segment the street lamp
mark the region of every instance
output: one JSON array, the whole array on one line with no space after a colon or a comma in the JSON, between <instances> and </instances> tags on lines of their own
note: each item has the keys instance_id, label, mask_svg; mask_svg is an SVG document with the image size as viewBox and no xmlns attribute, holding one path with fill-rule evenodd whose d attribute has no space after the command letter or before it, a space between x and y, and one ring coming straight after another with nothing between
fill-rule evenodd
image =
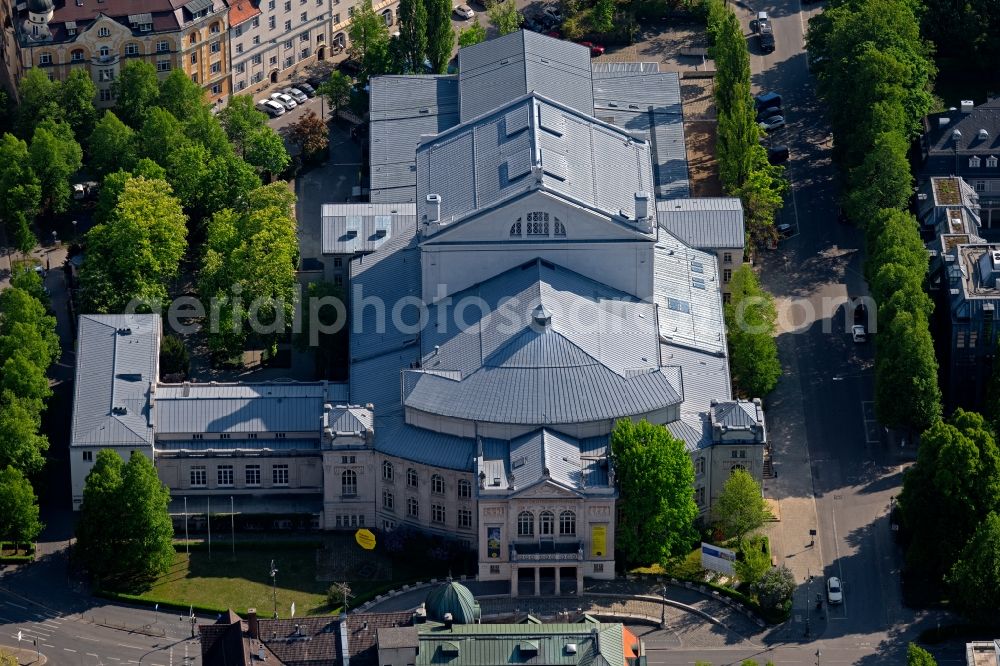
<instances>
[{"instance_id":1,"label":"street lamp","mask_svg":"<svg viewBox=\"0 0 1000 666\"><path fill-rule=\"evenodd\" d=\"M77 228L77 220L72 220L73 236L73 241L75 245L78 241Z\"/></svg>"},{"instance_id":2,"label":"street lamp","mask_svg":"<svg viewBox=\"0 0 1000 666\"><path fill-rule=\"evenodd\" d=\"M275 566L274 560L272 558L270 568L270 575L272 579L272 588L274 609L273 614L274 619L278 619L276 596L276 574L278 571Z\"/></svg>"},{"instance_id":3,"label":"street lamp","mask_svg":"<svg viewBox=\"0 0 1000 666\"><path fill-rule=\"evenodd\" d=\"M660 629L666 629L666 618L665 614L666 602L666 585L663 585L660 590L662 599L661 608Z\"/></svg>"},{"instance_id":4,"label":"street lamp","mask_svg":"<svg viewBox=\"0 0 1000 666\"><path fill-rule=\"evenodd\" d=\"M810 620L811 586L813 579L813 577L807 568L807 593L805 609L806 611L806 618L805 635L806 637L810 636Z\"/></svg>"},{"instance_id":5,"label":"street lamp","mask_svg":"<svg viewBox=\"0 0 1000 666\"><path fill-rule=\"evenodd\" d=\"M53 245L57 245L58 243L57 232L54 230L52 231Z\"/></svg>"}]
</instances>

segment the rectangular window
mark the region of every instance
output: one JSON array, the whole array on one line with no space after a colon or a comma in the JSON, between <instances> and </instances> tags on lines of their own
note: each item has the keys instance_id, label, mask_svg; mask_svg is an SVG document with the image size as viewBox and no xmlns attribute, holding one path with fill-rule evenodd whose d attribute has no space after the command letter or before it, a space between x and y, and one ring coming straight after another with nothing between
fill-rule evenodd
<instances>
[{"instance_id":1,"label":"rectangular window","mask_svg":"<svg viewBox=\"0 0 1000 666\"><path fill-rule=\"evenodd\" d=\"M259 45L260 43L260 36L255 34L252 38L252 45Z\"/></svg>"},{"instance_id":2,"label":"rectangular window","mask_svg":"<svg viewBox=\"0 0 1000 666\"><path fill-rule=\"evenodd\" d=\"M236 44L235 49L236 54L242 54L243 52L243 46L241 43L237 43L239 44Z\"/></svg>"},{"instance_id":3,"label":"rectangular window","mask_svg":"<svg viewBox=\"0 0 1000 666\"><path fill-rule=\"evenodd\" d=\"M268 5L268 10L272 11L275 10L276 6L276 0L269 0Z\"/></svg>"},{"instance_id":4,"label":"rectangular window","mask_svg":"<svg viewBox=\"0 0 1000 666\"><path fill-rule=\"evenodd\" d=\"M245 469L245 486L260 486L261 482L261 470L260 465L247 465Z\"/></svg>"},{"instance_id":5,"label":"rectangular window","mask_svg":"<svg viewBox=\"0 0 1000 666\"><path fill-rule=\"evenodd\" d=\"M103 102L113 101L111 90L107 89L99 89L99 100Z\"/></svg>"},{"instance_id":6,"label":"rectangular window","mask_svg":"<svg viewBox=\"0 0 1000 666\"><path fill-rule=\"evenodd\" d=\"M303 22L307 22L308 20L308 16L307 12L302 12L300 15L300 21Z\"/></svg>"},{"instance_id":7,"label":"rectangular window","mask_svg":"<svg viewBox=\"0 0 1000 666\"><path fill-rule=\"evenodd\" d=\"M205 487L207 484L207 472L205 466L195 466L190 469L190 485L193 487Z\"/></svg>"},{"instance_id":8,"label":"rectangular window","mask_svg":"<svg viewBox=\"0 0 1000 666\"><path fill-rule=\"evenodd\" d=\"M342 267L342 258L340 257L335 257L334 260L334 268L338 268Z\"/></svg>"},{"instance_id":9,"label":"rectangular window","mask_svg":"<svg viewBox=\"0 0 1000 666\"><path fill-rule=\"evenodd\" d=\"M235 28L234 32L234 36L237 37L241 36L243 30L242 26L239 26Z\"/></svg>"},{"instance_id":10,"label":"rectangular window","mask_svg":"<svg viewBox=\"0 0 1000 666\"><path fill-rule=\"evenodd\" d=\"M289 470L287 464L277 464L272 466L272 483L276 486L287 486L289 483Z\"/></svg>"},{"instance_id":11,"label":"rectangular window","mask_svg":"<svg viewBox=\"0 0 1000 666\"><path fill-rule=\"evenodd\" d=\"M104 82L114 81L114 69L103 69L99 71L99 81Z\"/></svg>"},{"instance_id":12,"label":"rectangular window","mask_svg":"<svg viewBox=\"0 0 1000 666\"><path fill-rule=\"evenodd\" d=\"M440 523L445 523L445 507L442 505L432 505L432 518L433 522Z\"/></svg>"},{"instance_id":13,"label":"rectangular window","mask_svg":"<svg viewBox=\"0 0 1000 666\"><path fill-rule=\"evenodd\" d=\"M259 28L260 24L260 19L259 17L255 17L252 22L252 27L256 29L257 28Z\"/></svg>"},{"instance_id":14,"label":"rectangular window","mask_svg":"<svg viewBox=\"0 0 1000 666\"><path fill-rule=\"evenodd\" d=\"M392 493L386 490L383 490L382 499L382 505L384 510L390 511L394 511L394 497Z\"/></svg>"},{"instance_id":15,"label":"rectangular window","mask_svg":"<svg viewBox=\"0 0 1000 666\"><path fill-rule=\"evenodd\" d=\"M83 451L82 454L82 458L84 462L92 462L93 460L93 452L91 451Z\"/></svg>"},{"instance_id":16,"label":"rectangular window","mask_svg":"<svg viewBox=\"0 0 1000 666\"><path fill-rule=\"evenodd\" d=\"M730 269L724 269L723 274L723 279L724 283L728 283L731 281L732 275L732 270Z\"/></svg>"},{"instance_id":17,"label":"rectangular window","mask_svg":"<svg viewBox=\"0 0 1000 666\"><path fill-rule=\"evenodd\" d=\"M472 524L472 514L471 510L463 508L458 510L458 518L459 528L466 529L470 529Z\"/></svg>"},{"instance_id":18,"label":"rectangular window","mask_svg":"<svg viewBox=\"0 0 1000 666\"><path fill-rule=\"evenodd\" d=\"M80 50L74 50L71 57L72 62L83 62L83 52Z\"/></svg>"},{"instance_id":19,"label":"rectangular window","mask_svg":"<svg viewBox=\"0 0 1000 666\"><path fill-rule=\"evenodd\" d=\"M284 68L288 68L292 66L295 60L291 57L286 57L284 60L284 65L283 63Z\"/></svg>"},{"instance_id":20,"label":"rectangular window","mask_svg":"<svg viewBox=\"0 0 1000 666\"><path fill-rule=\"evenodd\" d=\"M222 433L219 435L219 439L227 440L231 438L231 435L228 433Z\"/></svg>"},{"instance_id":21,"label":"rectangular window","mask_svg":"<svg viewBox=\"0 0 1000 666\"><path fill-rule=\"evenodd\" d=\"M221 63L213 63L210 68L211 73L213 74L217 74L221 73Z\"/></svg>"},{"instance_id":22,"label":"rectangular window","mask_svg":"<svg viewBox=\"0 0 1000 666\"><path fill-rule=\"evenodd\" d=\"M218 84L216 84L211 87L211 94L216 95L220 94L221 92L221 86Z\"/></svg>"},{"instance_id":23,"label":"rectangular window","mask_svg":"<svg viewBox=\"0 0 1000 666\"><path fill-rule=\"evenodd\" d=\"M276 17L272 16L270 16L268 20L269 29L274 30L276 27Z\"/></svg>"},{"instance_id":24,"label":"rectangular window","mask_svg":"<svg viewBox=\"0 0 1000 666\"><path fill-rule=\"evenodd\" d=\"M169 44L166 40L157 42L156 50L158 53L167 52L169 51Z\"/></svg>"},{"instance_id":25,"label":"rectangular window","mask_svg":"<svg viewBox=\"0 0 1000 666\"><path fill-rule=\"evenodd\" d=\"M47 65L51 64L51 54L41 54L39 57L39 65Z\"/></svg>"},{"instance_id":26,"label":"rectangular window","mask_svg":"<svg viewBox=\"0 0 1000 666\"><path fill-rule=\"evenodd\" d=\"M310 34L307 32L305 32L300 34L299 39L300 42L308 42L310 39Z\"/></svg>"},{"instance_id":27,"label":"rectangular window","mask_svg":"<svg viewBox=\"0 0 1000 666\"><path fill-rule=\"evenodd\" d=\"M593 569L594 573L603 573L604 569L604 564L602 563L594 563L593 565Z\"/></svg>"},{"instance_id":28,"label":"rectangular window","mask_svg":"<svg viewBox=\"0 0 1000 666\"><path fill-rule=\"evenodd\" d=\"M190 63L192 64L196 64L197 62L197 53L192 53L190 56Z\"/></svg>"},{"instance_id":29,"label":"rectangular window","mask_svg":"<svg viewBox=\"0 0 1000 666\"><path fill-rule=\"evenodd\" d=\"M259 54L252 56L252 64L259 65L261 64L262 60L262 56Z\"/></svg>"},{"instance_id":30,"label":"rectangular window","mask_svg":"<svg viewBox=\"0 0 1000 666\"><path fill-rule=\"evenodd\" d=\"M286 0L284 3L284 11L286 12L290 12L292 8L292 4L290 0Z\"/></svg>"},{"instance_id":31,"label":"rectangular window","mask_svg":"<svg viewBox=\"0 0 1000 666\"><path fill-rule=\"evenodd\" d=\"M232 487L234 480L234 470L232 465L222 465L217 468L217 483L219 487Z\"/></svg>"},{"instance_id":32,"label":"rectangular window","mask_svg":"<svg viewBox=\"0 0 1000 666\"><path fill-rule=\"evenodd\" d=\"M246 85L246 81L239 81L237 84L237 91L241 91L245 89Z\"/></svg>"},{"instance_id":33,"label":"rectangular window","mask_svg":"<svg viewBox=\"0 0 1000 666\"><path fill-rule=\"evenodd\" d=\"M695 491L695 500L697 505L703 506L705 502L705 487L698 487Z\"/></svg>"},{"instance_id":34,"label":"rectangular window","mask_svg":"<svg viewBox=\"0 0 1000 666\"><path fill-rule=\"evenodd\" d=\"M292 25L291 20L286 20L284 23L284 27L285 31L290 31ZM291 48L292 39L291 41L290 39L285 41L285 48Z\"/></svg>"},{"instance_id":35,"label":"rectangular window","mask_svg":"<svg viewBox=\"0 0 1000 666\"><path fill-rule=\"evenodd\" d=\"M305 48L300 51L299 58L300 60L308 58L310 55L310 50L309 48Z\"/></svg>"},{"instance_id":36,"label":"rectangular window","mask_svg":"<svg viewBox=\"0 0 1000 666\"><path fill-rule=\"evenodd\" d=\"M500 574L500 565L494 564L495 565L490 565L490 574L496 575Z\"/></svg>"},{"instance_id":37,"label":"rectangular window","mask_svg":"<svg viewBox=\"0 0 1000 666\"><path fill-rule=\"evenodd\" d=\"M278 61L278 60L277 56L272 55L269 59L269 65L272 66L276 66Z\"/></svg>"},{"instance_id":38,"label":"rectangular window","mask_svg":"<svg viewBox=\"0 0 1000 666\"><path fill-rule=\"evenodd\" d=\"M138 52L138 45L134 43L128 43L125 47L125 55L136 55Z\"/></svg>"},{"instance_id":39,"label":"rectangular window","mask_svg":"<svg viewBox=\"0 0 1000 666\"><path fill-rule=\"evenodd\" d=\"M353 6L349 8L348 9L348 14L349 18L352 18L354 14L354 8Z\"/></svg>"},{"instance_id":40,"label":"rectangular window","mask_svg":"<svg viewBox=\"0 0 1000 666\"><path fill-rule=\"evenodd\" d=\"M974 188L976 192L986 192L986 181L976 181L974 184Z\"/></svg>"},{"instance_id":41,"label":"rectangular window","mask_svg":"<svg viewBox=\"0 0 1000 666\"><path fill-rule=\"evenodd\" d=\"M219 53L221 50L221 43L217 41L217 42L212 43L210 46L210 52L213 53Z\"/></svg>"},{"instance_id":42,"label":"rectangular window","mask_svg":"<svg viewBox=\"0 0 1000 666\"><path fill-rule=\"evenodd\" d=\"M263 76L263 72L258 72L253 75L250 82L255 84L258 83L262 80Z\"/></svg>"},{"instance_id":43,"label":"rectangular window","mask_svg":"<svg viewBox=\"0 0 1000 666\"><path fill-rule=\"evenodd\" d=\"M731 252L725 252L723 256L723 259L724 263L732 263L733 259L733 256Z\"/></svg>"},{"instance_id":44,"label":"rectangular window","mask_svg":"<svg viewBox=\"0 0 1000 666\"><path fill-rule=\"evenodd\" d=\"M352 455L350 456L342 456L342 464L355 464L356 462L356 456Z\"/></svg>"},{"instance_id":45,"label":"rectangular window","mask_svg":"<svg viewBox=\"0 0 1000 666\"><path fill-rule=\"evenodd\" d=\"M333 15L333 19L332 20L334 24L335 25L340 23L341 22L339 13Z\"/></svg>"}]
</instances>

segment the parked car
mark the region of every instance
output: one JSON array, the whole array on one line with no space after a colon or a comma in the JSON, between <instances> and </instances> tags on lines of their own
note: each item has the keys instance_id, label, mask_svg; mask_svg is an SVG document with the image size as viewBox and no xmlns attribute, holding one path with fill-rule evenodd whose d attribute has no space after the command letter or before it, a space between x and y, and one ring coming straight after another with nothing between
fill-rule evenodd
<instances>
[{"instance_id":1,"label":"parked car","mask_svg":"<svg viewBox=\"0 0 1000 666\"><path fill-rule=\"evenodd\" d=\"M591 57L595 57L603 55L605 52L605 46L588 41L579 41L575 43L588 48L590 52Z\"/></svg>"},{"instance_id":2,"label":"parked car","mask_svg":"<svg viewBox=\"0 0 1000 666\"><path fill-rule=\"evenodd\" d=\"M832 605L841 604L843 601L843 593L840 580L836 577L831 577L827 579L827 593L828 603Z\"/></svg>"},{"instance_id":3,"label":"parked car","mask_svg":"<svg viewBox=\"0 0 1000 666\"><path fill-rule=\"evenodd\" d=\"M348 58L337 65L337 67L344 73L350 76L355 77L361 72L361 65L357 60Z\"/></svg>"},{"instance_id":4,"label":"parked car","mask_svg":"<svg viewBox=\"0 0 1000 666\"><path fill-rule=\"evenodd\" d=\"M97 195L99 187L98 183L94 181L85 181L87 182L74 183L72 197L76 200L82 200L91 198Z\"/></svg>"},{"instance_id":5,"label":"parked car","mask_svg":"<svg viewBox=\"0 0 1000 666\"><path fill-rule=\"evenodd\" d=\"M308 83L305 82L296 84L296 87L302 92L309 98L315 97L317 93L314 87Z\"/></svg>"},{"instance_id":6,"label":"parked car","mask_svg":"<svg viewBox=\"0 0 1000 666\"><path fill-rule=\"evenodd\" d=\"M787 223L777 224L775 227L778 233L782 238L786 238L792 235L793 228L791 224Z\"/></svg>"},{"instance_id":7,"label":"parked car","mask_svg":"<svg viewBox=\"0 0 1000 666\"><path fill-rule=\"evenodd\" d=\"M780 109L782 105L782 99L779 93L769 92L767 93L762 93L754 98L755 108L759 111L772 107L778 108Z\"/></svg>"},{"instance_id":8,"label":"parked car","mask_svg":"<svg viewBox=\"0 0 1000 666\"><path fill-rule=\"evenodd\" d=\"M776 130L785 126L785 120L783 116L779 115L774 115L758 123L758 124L765 132L771 132Z\"/></svg>"},{"instance_id":9,"label":"parked car","mask_svg":"<svg viewBox=\"0 0 1000 666\"><path fill-rule=\"evenodd\" d=\"M761 51L764 53L772 53L775 49L775 40L771 24L765 23L760 28L758 35Z\"/></svg>"},{"instance_id":10,"label":"parked car","mask_svg":"<svg viewBox=\"0 0 1000 666\"><path fill-rule=\"evenodd\" d=\"M461 4L452 9L455 15L462 19L469 20L475 18L475 12L466 4Z\"/></svg>"},{"instance_id":11,"label":"parked car","mask_svg":"<svg viewBox=\"0 0 1000 666\"><path fill-rule=\"evenodd\" d=\"M768 162L773 165L781 164L787 161L790 156L790 152L788 146L777 146L768 148Z\"/></svg>"},{"instance_id":12,"label":"parked car","mask_svg":"<svg viewBox=\"0 0 1000 666\"><path fill-rule=\"evenodd\" d=\"M302 103L306 102L308 98L306 94L297 88L289 87L281 90L282 93L292 98L298 103Z\"/></svg>"},{"instance_id":13,"label":"parked car","mask_svg":"<svg viewBox=\"0 0 1000 666\"><path fill-rule=\"evenodd\" d=\"M280 92L275 92L270 95L270 99L283 106L287 110L291 110L297 107L297 102L289 96Z\"/></svg>"},{"instance_id":14,"label":"parked car","mask_svg":"<svg viewBox=\"0 0 1000 666\"><path fill-rule=\"evenodd\" d=\"M257 103L257 108L272 117L272 118L282 116L286 111L285 107L272 99L265 99Z\"/></svg>"},{"instance_id":15,"label":"parked car","mask_svg":"<svg viewBox=\"0 0 1000 666\"><path fill-rule=\"evenodd\" d=\"M756 117L758 123L768 118L777 115L783 115L783 111L780 105L765 108L758 110Z\"/></svg>"}]
</instances>

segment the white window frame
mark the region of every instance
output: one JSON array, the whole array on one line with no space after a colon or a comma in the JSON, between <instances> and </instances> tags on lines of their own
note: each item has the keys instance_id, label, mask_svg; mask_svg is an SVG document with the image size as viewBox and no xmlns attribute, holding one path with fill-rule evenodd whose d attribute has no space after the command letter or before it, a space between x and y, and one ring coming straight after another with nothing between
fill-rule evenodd
<instances>
[{"instance_id":1,"label":"white window frame","mask_svg":"<svg viewBox=\"0 0 1000 666\"><path fill-rule=\"evenodd\" d=\"M195 488L202 488L207 487L207 468L203 465L196 466L192 466L189 471L189 475L190 487Z\"/></svg>"},{"instance_id":2,"label":"white window frame","mask_svg":"<svg viewBox=\"0 0 1000 666\"><path fill-rule=\"evenodd\" d=\"M217 473L217 486L221 488L233 487L235 475L233 465L218 465L216 469Z\"/></svg>"},{"instance_id":3,"label":"white window frame","mask_svg":"<svg viewBox=\"0 0 1000 666\"><path fill-rule=\"evenodd\" d=\"M278 487L288 487L290 481L289 468L289 464L274 464L272 467L272 485Z\"/></svg>"}]
</instances>

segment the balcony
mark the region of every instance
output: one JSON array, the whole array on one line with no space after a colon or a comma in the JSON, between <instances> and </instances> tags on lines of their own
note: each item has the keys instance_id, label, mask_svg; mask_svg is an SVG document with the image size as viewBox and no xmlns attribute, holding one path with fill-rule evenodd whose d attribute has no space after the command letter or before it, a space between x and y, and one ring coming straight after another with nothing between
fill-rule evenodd
<instances>
[{"instance_id":1,"label":"balcony","mask_svg":"<svg viewBox=\"0 0 1000 666\"><path fill-rule=\"evenodd\" d=\"M512 562L547 562L570 561L582 561L584 558L583 541L567 542L541 541L543 542L522 542L510 544L510 558Z\"/></svg>"}]
</instances>

